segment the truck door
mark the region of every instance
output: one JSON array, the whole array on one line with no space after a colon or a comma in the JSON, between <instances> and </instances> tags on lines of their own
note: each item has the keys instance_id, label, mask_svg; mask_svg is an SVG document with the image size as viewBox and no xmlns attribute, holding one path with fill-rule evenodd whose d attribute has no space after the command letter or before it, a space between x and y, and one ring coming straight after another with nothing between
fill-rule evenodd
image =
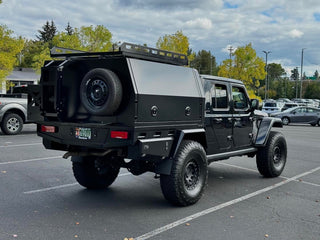
<instances>
[{"instance_id":1,"label":"truck door","mask_svg":"<svg viewBox=\"0 0 320 240\"><path fill-rule=\"evenodd\" d=\"M239 85L232 84L232 99L233 105L232 103L233 113L233 140L235 149L241 149L251 145L252 136L253 122L252 113L250 108L249 99L245 89L243 86Z\"/></svg>"},{"instance_id":2,"label":"truck door","mask_svg":"<svg viewBox=\"0 0 320 240\"><path fill-rule=\"evenodd\" d=\"M205 115L206 131L208 145L208 154L213 154L221 152L224 152L232 147L232 114L230 114L230 110L231 110L229 105L230 97L228 94L228 84L218 83L212 80L208 80L206 79L204 84L205 96L205 105L206 111Z\"/></svg>"}]
</instances>

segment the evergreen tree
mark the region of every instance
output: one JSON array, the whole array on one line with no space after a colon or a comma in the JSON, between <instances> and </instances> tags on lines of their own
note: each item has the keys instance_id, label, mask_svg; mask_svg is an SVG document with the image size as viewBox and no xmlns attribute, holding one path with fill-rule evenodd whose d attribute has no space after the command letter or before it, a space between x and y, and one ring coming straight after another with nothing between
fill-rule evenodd
<instances>
[{"instance_id":1,"label":"evergreen tree","mask_svg":"<svg viewBox=\"0 0 320 240\"><path fill-rule=\"evenodd\" d=\"M68 24L66 28L65 29L66 33L71 36L72 35L74 34L74 30L70 25L69 21Z\"/></svg>"},{"instance_id":2,"label":"evergreen tree","mask_svg":"<svg viewBox=\"0 0 320 240\"><path fill-rule=\"evenodd\" d=\"M51 44L52 40L56 34L57 33L57 29L53 21L53 19L50 24L48 20L46 23L42 28L42 30L38 30L39 33L41 34L37 36L38 40L44 43L49 43L49 45L50 49L52 46Z\"/></svg>"},{"instance_id":3,"label":"evergreen tree","mask_svg":"<svg viewBox=\"0 0 320 240\"><path fill-rule=\"evenodd\" d=\"M316 80L320 79L319 78L319 74L317 69L314 74L315 81Z\"/></svg>"}]
</instances>

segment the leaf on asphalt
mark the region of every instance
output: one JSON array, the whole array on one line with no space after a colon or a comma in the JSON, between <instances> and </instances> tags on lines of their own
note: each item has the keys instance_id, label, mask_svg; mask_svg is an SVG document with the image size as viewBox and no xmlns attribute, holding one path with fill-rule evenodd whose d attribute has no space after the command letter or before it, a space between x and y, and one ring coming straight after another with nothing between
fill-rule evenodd
<instances>
[{"instance_id":1,"label":"leaf on asphalt","mask_svg":"<svg viewBox=\"0 0 320 240\"><path fill-rule=\"evenodd\" d=\"M134 238L124 238L124 240L134 240Z\"/></svg>"}]
</instances>

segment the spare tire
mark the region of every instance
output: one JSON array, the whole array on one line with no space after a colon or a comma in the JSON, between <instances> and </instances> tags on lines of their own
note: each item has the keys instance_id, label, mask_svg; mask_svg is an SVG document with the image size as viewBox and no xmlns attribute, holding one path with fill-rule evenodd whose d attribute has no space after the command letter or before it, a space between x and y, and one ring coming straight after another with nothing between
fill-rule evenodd
<instances>
[{"instance_id":1,"label":"spare tire","mask_svg":"<svg viewBox=\"0 0 320 240\"><path fill-rule=\"evenodd\" d=\"M88 112L94 115L112 115L119 108L122 98L122 86L120 81L117 75L113 72L107 69L99 68L91 70L86 74L82 80L80 87L80 97L81 101L85 108Z\"/></svg>"}]
</instances>

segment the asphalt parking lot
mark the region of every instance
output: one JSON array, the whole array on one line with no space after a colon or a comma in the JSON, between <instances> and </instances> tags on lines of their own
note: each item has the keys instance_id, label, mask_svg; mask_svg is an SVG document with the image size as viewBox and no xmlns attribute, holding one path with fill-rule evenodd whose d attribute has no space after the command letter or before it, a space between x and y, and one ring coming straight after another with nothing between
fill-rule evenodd
<instances>
[{"instance_id":1,"label":"asphalt parking lot","mask_svg":"<svg viewBox=\"0 0 320 240\"><path fill-rule=\"evenodd\" d=\"M280 129L286 136L288 147L287 165L281 177L273 179L267 179L260 176L256 168L255 159L242 157L210 164L208 186L202 199L195 205L188 207L175 207L166 202L162 195L159 182L150 172L139 176L133 176L123 169L115 182L109 189L102 191L89 191L77 184L73 177L70 161L62 158L63 152L45 150L36 134L34 125L26 125L21 135L7 136L0 133L0 240L13 239L123 239L182 239L186 240L205 239L267 239L286 240L307 239L320 240L320 127L312 127L308 125L290 125Z\"/></svg>"}]
</instances>

